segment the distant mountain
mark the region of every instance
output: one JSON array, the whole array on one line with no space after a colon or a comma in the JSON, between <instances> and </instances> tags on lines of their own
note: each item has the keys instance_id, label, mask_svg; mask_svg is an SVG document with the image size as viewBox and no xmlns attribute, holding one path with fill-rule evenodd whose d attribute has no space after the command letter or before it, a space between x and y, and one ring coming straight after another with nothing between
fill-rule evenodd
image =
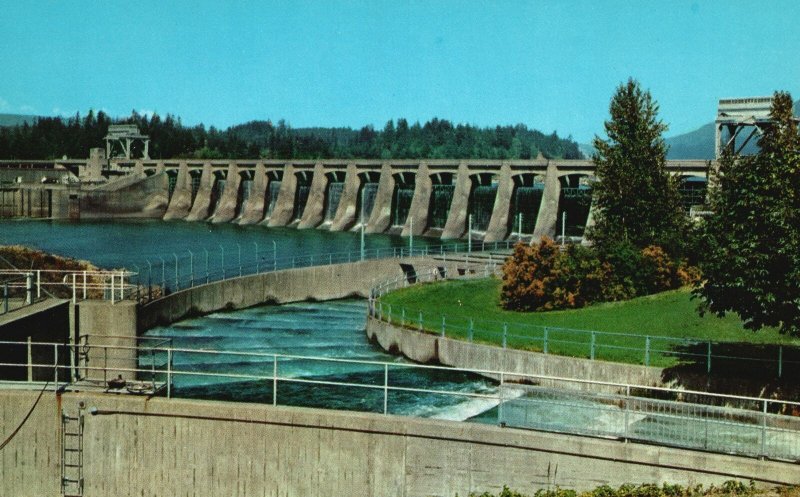
<instances>
[{"instance_id":1,"label":"distant mountain","mask_svg":"<svg viewBox=\"0 0 800 497\"><path fill-rule=\"evenodd\" d=\"M26 123L30 125L37 119L40 117L38 116L30 115L8 114L4 114L0 113L0 127L8 127L13 126L22 125Z\"/></svg>"},{"instance_id":2,"label":"distant mountain","mask_svg":"<svg viewBox=\"0 0 800 497\"><path fill-rule=\"evenodd\" d=\"M713 122L704 125L694 131L671 137L664 139L668 147L667 159L703 159L707 160L714 159L715 155L715 125Z\"/></svg>"},{"instance_id":3,"label":"distant mountain","mask_svg":"<svg viewBox=\"0 0 800 497\"><path fill-rule=\"evenodd\" d=\"M698 130L664 139L669 148L667 155L667 159L700 159L709 160L715 158L715 124L712 122L701 126ZM800 115L800 100L795 102L794 109L795 115ZM749 144L745 149L745 153L752 153L756 149Z\"/></svg>"}]
</instances>

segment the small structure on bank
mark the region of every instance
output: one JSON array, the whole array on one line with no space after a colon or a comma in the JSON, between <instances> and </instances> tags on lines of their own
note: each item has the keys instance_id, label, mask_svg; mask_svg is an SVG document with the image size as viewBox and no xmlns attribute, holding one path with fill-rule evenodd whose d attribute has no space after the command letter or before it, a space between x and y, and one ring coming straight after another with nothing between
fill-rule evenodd
<instances>
[{"instance_id":1,"label":"small structure on bank","mask_svg":"<svg viewBox=\"0 0 800 497\"><path fill-rule=\"evenodd\" d=\"M110 125L107 134L104 139L106 143L106 157L110 159L115 158L119 158L132 159L135 152L141 147L142 156L135 158L149 159L149 136L142 134L136 125L132 124L121 124L119 125Z\"/></svg>"}]
</instances>

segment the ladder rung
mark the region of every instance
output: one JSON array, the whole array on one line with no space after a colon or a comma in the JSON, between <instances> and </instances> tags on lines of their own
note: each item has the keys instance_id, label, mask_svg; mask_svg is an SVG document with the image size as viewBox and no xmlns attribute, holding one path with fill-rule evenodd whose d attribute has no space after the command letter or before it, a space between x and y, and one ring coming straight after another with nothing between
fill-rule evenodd
<instances>
[{"instance_id":1,"label":"ladder rung","mask_svg":"<svg viewBox=\"0 0 800 497\"><path fill-rule=\"evenodd\" d=\"M69 436L80 436L83 434L81 433L75 433L65 432L64 435Z\"/></svg>"},{"instance_id":2,"label":"ladder rung","mask_svg":"<svg viewBox=\"0 0 800 497\"><path fill-rule=\"evenodd\" d=\"M62 481L68 483L80 483L81 480L77 480L66 478L62 478Z\"/></svg>"},{"instance_id":3,"label":"ladder rung","mask_svg":"<svg viewBox=\"0 0 800 497\"><path fill-rule=\"evenodd\" d=\"M82 467L82 465L78 464L64 464L65 467L78 468Z\"/></svg>"},{"instance_id":4,"label":"ladder rung","mask_svg":"<svg viewBox=\"0 0 800 497\"><path fill-rule=\"evenodd\" d=\"M78 417L72 417L67 415L63 415L62 419L66 421L80 421L80 418Z\"/></svg>"},{"instance_id":5,"label":"ladder rung","mask_svg":"<svg viewBox=\"0 0 800 497\"><path fill-rule=\"evenodd\" d=\"M64 448L65 451L70 452L79 452L83 451L81 449L69 448Z\"/></svg>"}]
</instances>

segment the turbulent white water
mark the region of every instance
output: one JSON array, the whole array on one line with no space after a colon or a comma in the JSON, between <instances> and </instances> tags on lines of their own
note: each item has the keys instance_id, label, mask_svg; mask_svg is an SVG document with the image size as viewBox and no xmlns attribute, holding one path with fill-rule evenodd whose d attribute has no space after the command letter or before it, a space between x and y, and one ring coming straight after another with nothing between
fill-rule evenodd
<instances>
[{"instance_id":1,"label":"turbulent white water","mask_svg":"<svg viewBox=\"0 0 800 497\"><path fill-rule=\"evenodd\" d=\"M410 368L402 358L390 355L367 341L364 331L366 316L366 302L349 300L345 301L255 307L240 311L217 313L176 323L171 326L149 330L145 336L171 338L175 348L223 350L229 354L213 354L178 352L173 357L174 369L190 372L243 374L266 377L272 374L274 363L272 354L299 356L278 359L278 376L284 378L354 383L362 385L383 386L384 366L373 362L389 362L388 377L390 386L471 394L494 395L498 389L493 382L478 376L449 371ZM495 407L498 400L449 394L389 391L387 408L391 413L446 419L465 420ZM346 409L383 411L383 389L311 385L281 381L277 391L282 403ZM173 379L177 396L222 398L227 400L272 402L272 381L190 375L178 375ZM265 357L233 355L236 352L269 354ZM367 362L331 362L323 359L342 359Z\"/></svg>"}]
</instances>

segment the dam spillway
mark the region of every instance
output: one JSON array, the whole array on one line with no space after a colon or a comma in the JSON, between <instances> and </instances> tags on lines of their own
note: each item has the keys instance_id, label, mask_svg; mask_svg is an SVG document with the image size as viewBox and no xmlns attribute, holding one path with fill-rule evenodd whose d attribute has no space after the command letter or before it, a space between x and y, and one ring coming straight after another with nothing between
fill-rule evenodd
<instances>
[{"instance_id":1,"label":"dam spillway","mask_svg":"<svg viewBox=\"0 0 800 497\"><path fill-rule=\"evenodd\" d=\"M388 233L432 236L444 239L466 238L472 221L472 237L491 242L524 236L536 239L563 234L580 237L591 222L592 185L596 179L593 162L586 160L386 160L307 160L299 161L259 160L146 160L102 159L100 166L91 164L96 160L42 163L42 169L72 171L80 186L64 193L62 185L22 184L0 187L0 217L56 217L61 213L79 211L79 217L144 217L218 223L256 224L336 231L357 230L363 222L367 233ZM709 162L700 160L667 161L667 171L681 179L680 188L686 210L704 204ZM90 187L83 186L83 179L93 167L101 172ZM48 197L45 207L27 199ZM52 191L43 197L31 192L45 188ZM13 164L1 164L12 175ZM77 205L68 206L65 195Z\"/></svg>"}]
</instances>

